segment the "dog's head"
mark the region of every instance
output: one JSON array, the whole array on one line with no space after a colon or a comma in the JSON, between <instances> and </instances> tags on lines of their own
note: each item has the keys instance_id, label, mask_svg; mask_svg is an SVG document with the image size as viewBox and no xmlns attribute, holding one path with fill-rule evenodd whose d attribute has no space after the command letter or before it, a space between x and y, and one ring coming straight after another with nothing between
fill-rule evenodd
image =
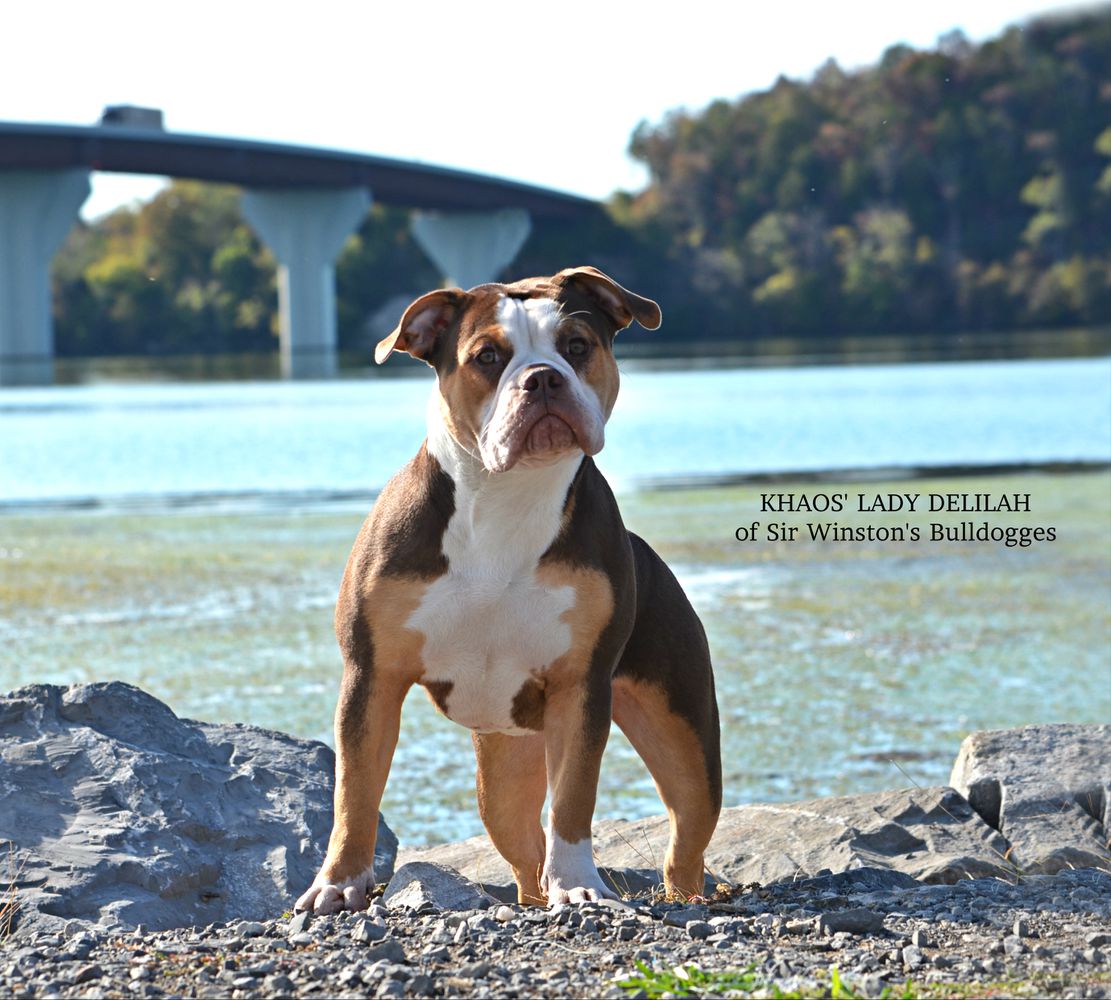
<instances>
[{"instance_id":1,"label":"dog's head","mask_svg":"<svg viewBox=\"0 0 1111 1000\"><path fill-rule=\"evenodd\" d=\"M658 304L627 290L594 267L568 268L549 278L532 278L509 284L484 284L467 291L455 288L437 290L420 297L407 308L397 328L376 347L375 360L382 364L394 350L401 350L428 363L437 371L440 411L447 429L458 445L478 456L489 472L504 472L518 465L546 464L577 448L589 456L602 450L605 426L617 396L619 379L612 351L614 335L635 320L648 329L658 329L662 318Z\"/></svg>"}]
</instances>

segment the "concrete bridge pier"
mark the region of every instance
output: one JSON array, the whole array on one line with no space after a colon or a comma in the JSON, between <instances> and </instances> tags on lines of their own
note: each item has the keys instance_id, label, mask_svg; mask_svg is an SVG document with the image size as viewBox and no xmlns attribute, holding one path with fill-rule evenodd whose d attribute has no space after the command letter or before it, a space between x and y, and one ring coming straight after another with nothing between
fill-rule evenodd
<instances>
[{"instance_id":1,"label":"concrete bridge pier","mask_svg":"<svg viewBox=\"0 0 1111 1000\"><path fill-rule=\"evenodd\" d=\"M424 211L414 213L411 224L413 235L422 248L440 269L446 283L466 289L495 279L501 270L513 261L531 231L531 220L527 211L520 209L505 209L490 213L447 213Z\"/></svg>"},{"instance_id":2,"label":"concrete bridge pier","mask_svg":"<svg viewBox=\"0 0 1111 1000\"><path fill-rule=\"evenodd\" d=\"M90 193L89 172L83 168L55 171L0 171L0 385L49 385L54 379L54 352L49 269L54 255L76 220L78 211Z\"/></svg>"},{"instance_id":3,"label":"concrete bridge pier","mask_svg":"<svg viewBox=\"0 0 1111 1000\"><path fill-rule=\"evenodd\" d=\"M334 377L337 370L337 335L334 262L346 238L354 231L366 215L371 199L366 188L330 190L245 190L240 204L245 217L278 260L281 371L284 378L303 379Z\"/></svg>"}]
</instances>

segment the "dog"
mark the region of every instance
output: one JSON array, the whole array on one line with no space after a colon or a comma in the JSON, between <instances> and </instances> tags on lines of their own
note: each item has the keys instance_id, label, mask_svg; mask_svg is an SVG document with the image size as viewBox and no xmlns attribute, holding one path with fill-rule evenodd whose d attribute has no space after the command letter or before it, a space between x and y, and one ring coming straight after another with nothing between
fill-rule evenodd
<instances>
[{"instance_id":1,"label":"dog","mask_svg":"<svg viewBox=\"0 0 1111 1000\"><path fill-rule=\"evenodd\" d=\"M378 364L400 350L433 366L438 379L428 407L428 434L418 453L383 489L354 544L338 598L334 624L345 666L335 717L337 757L334 824L323 866L295 907L320 913L363 909L374 883L373 863L379 806L397 740L403 699L414 684L423 686L441 713L473 731L479 812L491 840L513 870L520 903L551 905L617 897L597 873L590 840L599 769L612 719L646 763L670 817L670 836L663 875L669 895L687 898L704 892L704 856L722 805L719 722L709 650L702 625L672 573L648 544L625 528L613 493L594 463L619 389L613 338L635 320L649 330L660 327L661 308L592 267L580 265L550 277L431 291L410 304L394 331L376 346ZM540 823L545 796L550 795L546 829Z\"/></svg>"}]
</instances>

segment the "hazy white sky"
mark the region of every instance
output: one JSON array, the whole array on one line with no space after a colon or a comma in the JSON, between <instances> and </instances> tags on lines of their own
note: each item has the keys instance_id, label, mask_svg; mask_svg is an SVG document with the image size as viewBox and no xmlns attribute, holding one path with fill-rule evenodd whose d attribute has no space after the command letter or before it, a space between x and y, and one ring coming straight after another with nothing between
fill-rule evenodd
<instances>
[{"instance_id":1,"label":"hazy white sky","mask_svg":"<svg viewBox=\"0 0 1111 1000\"><path fill-rule=\"evenodd\" d=\"M806 78L831 55L847 68L873 63L891 43L933 46L939 35L958 26L978 41L1034 14L1077 6L1052 0L932 0L924 2L851 0L744 2L713 0L544 4L479 0L470 3L392 2L193 0L188 6L119 0L8 4L3 14L4 53L0 65L0 120L94 124L106 104L129 103L162 108L170 130L235 136L352 150L475 170L597 197L643 185L645 174L625 155L629 137L639 121L658 122L668 109L702 105L770 86L779 74ZM98 174L83 213L88 218L156 189L159 180Z\"/></svg>"}]
</instances>

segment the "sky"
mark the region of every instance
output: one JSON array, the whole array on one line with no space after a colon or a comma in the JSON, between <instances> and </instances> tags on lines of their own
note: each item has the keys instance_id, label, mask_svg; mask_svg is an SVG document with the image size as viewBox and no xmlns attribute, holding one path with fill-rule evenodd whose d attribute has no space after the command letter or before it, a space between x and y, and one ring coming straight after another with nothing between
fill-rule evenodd
<instances>
[{"instance_id":1,"label":"sky","mask_svg":"<svg viewBox=\"0 0 1111 1000\"><path fill-rule=\"evenodd\" d=\"M194 0L187 6L117 0L42 0L9 5L4 14L5 53L0 61L0 120L95 125L105 105L130 104L161 108L167 130L309 145L414 160L491 174L598 198L644 186L647 173L626 154L630 136L639 122L659 123L672 108L695 108L770 87L779 75L806 79L830 56L847 69L873 64L891 44L903 42L922 49L956 27L978 42L1041 13L1074 9L1078 4L1039 0L932 0L928 2L684 0L680 3L608 2L552 4L474 0L469 4L406 0L384 2ZM163 181L157 178L93 174L93 191L81 214L90 219L120 204L150 197Z\"/></svg>"}]
</instances>

